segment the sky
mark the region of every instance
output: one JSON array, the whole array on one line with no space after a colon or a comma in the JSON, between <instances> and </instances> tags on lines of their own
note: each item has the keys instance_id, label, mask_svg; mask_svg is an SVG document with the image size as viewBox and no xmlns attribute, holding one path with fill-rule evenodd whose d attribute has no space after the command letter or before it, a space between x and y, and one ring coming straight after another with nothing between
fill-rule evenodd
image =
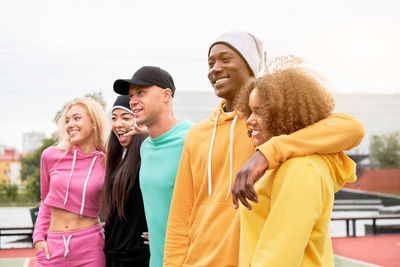
<instances>
[{"instance_id":1,"label":"sky","mask_svg":"<svg viewBox=\"0 0 400 267\"><path fill-rule=\"evenodd\" d=\"M22 133L33 131L45 132L48 137L56 129L52 120L55 114L67 102L91 92L102 92L109 109L116 96L112 89L115 79L130 78L137 69L144 65L157 65L169 71L174 79L177 90L212 91L207 78L207 54L209 46L218 35L229 30L244 30L254 34L263 40L268 61L274 57L292 54L303 58L307 67L317 72L324 80L329 89L337 93L376 94L400 94L398 80L400 69L400 0L352 0L320 1L220 0L151 1L121 0L117 1L95 0L0 0L0 144L22 150Z\"/></svg>"}]
</instances>

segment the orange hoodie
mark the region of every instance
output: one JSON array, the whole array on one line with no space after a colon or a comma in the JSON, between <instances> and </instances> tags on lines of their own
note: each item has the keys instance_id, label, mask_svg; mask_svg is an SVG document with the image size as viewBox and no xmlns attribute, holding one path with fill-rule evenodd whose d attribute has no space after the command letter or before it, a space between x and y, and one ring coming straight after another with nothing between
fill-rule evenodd
<instances>
[{"instance_id":1,"label":"orange hoodie","mask_svg":"<svg viewBox=\"0 0 400 267\"><path fill-rule=\"evenodd\" d=\"M164 266L208 266L213 267L238 266L239 242L239 212L233 208L231 190L237 172L256 150L247 134L247 128L244 120L239 118L235 113L227 114L223 111L224 101L219 106L211 115L209 119L194 125L187 134L176 179L168 222L164 252ZM275 138L259 147L260 151L266 156L271 168L277 166L289 157L310 154L315 152L328 153L340 151L352 148L360 143L364 134L363 125L356 119L346 114L334 114L325 119L292 135Z\"/></svg>"}]
</instances>

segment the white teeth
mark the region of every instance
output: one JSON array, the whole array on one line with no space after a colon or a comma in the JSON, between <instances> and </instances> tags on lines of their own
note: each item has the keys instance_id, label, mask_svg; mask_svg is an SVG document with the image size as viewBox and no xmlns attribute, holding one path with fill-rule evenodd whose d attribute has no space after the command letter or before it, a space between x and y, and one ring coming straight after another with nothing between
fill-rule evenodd
<instances>
[{"instance_id":1,"label":"white teeth","mask_svg":"<svg viewBox=\"0 0 400 267\"><path fill-rule=\"evenodd\" d=\"M116 132L120 135L122 135L126 133L127 132Z\"/></svg>"},{"instance_id":2,"label":"white teeth","mask_svg":"<svg viewBox=\"0 0 400 267\"><path fill-rule=\"evenodd\" d=\"M70 135L78 133L80 131L72 131L71 130Z\"/></svg>"},{"instance_id":3,"label":"white teeth","mask_svg":"<svg viewBox=\"0 0 400 267\"><path fill-rule=\"evenodd\" d=\"M259 131L257 131L253 130L252 133L252 135L257 135L261 132Z\"/></svg>"},{"instance_id":4,"label":"white teeth","mask_svg":"<svg viewBox=\"0 0 400 267\"><path fill-rule=\"evenodd\" d=\"M228 78L221 78L217 80L216 79L215 84L228 80Z\"/></svg>"},{"instance_id":5,"label":"white teeth","mask_svg":"<svg viewBox=\"0 0 400 267\"><path fill-rule=\"evenodd\" d=\"M141 109L139 110L140 109L137 109L133 110L133 113L136 113L141 111Z\"/></svg>"}]
</instances>

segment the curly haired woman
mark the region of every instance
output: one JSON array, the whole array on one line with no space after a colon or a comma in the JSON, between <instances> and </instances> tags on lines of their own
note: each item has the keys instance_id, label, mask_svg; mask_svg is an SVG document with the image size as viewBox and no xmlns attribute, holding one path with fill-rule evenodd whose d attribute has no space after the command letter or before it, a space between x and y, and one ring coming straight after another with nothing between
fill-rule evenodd
<instances>
[{"instance_id":1,"label":"curly haired woman","mask_svg":"<svg viewBox=\"0 0 400 267\"><path fill-rule=\"evenodd\" d=\"M329 226L334 197L334 193L344 186L344 182L355 182L355 163L342 152L330 154L316 154L293 158L288 160L275 169L267 171L255 186L258 202L252 204L252 210L240 205L241 226L239 266L334 266ZM296 67L289 67L266 75L256 80L250 81L237 97L236 109L242 112L247 118L247 124L255 145L259 146L275 136L293 133L327 117L332 111L334 107L334 101L332 97L315 78L303 69Z\"/></svg>"}]
</instances>

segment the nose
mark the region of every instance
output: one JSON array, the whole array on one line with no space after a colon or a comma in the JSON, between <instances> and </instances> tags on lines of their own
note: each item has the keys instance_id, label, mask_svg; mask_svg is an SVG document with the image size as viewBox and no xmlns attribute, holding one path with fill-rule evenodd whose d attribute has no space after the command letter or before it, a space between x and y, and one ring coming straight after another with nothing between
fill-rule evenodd
<instances>
[{"instance_id":1,"label":"nose","mask_svg":"<svg viewBox=\"0 0 400 267\"><path fill-rule=\"evenodd\" d=\"M246 125L249 126L255 126L256 123L254 117L252 112L246 121Z\"/></svg>"},{"instance_id":2,"label":"nose","mask_svg":"<svg viewBox=\"0 0 400 267\"><path fill-rule=\"evenodd\" d=\"M122 121L122 119L120 118L118 118L114 121L113 122L116 127L119 127L123 126Z\"/></svg>"},{"instance_id":3,"label":"nose","mask_svg":"<svg viewBox=\"0 0 400 267\"><path fill-rule=\"evenodd\" d=\"M133 110L133 108L137 103L137 98L134 96L133 95L130 99L129 104L131 110Z\"/></svg>"},{"instance_id":4,"label":"nose","mask_svg":"<svg viewBox=\"0 0 400 267\"><path fill-rule=\"evenodd\" d=\"M221 65L219 61L220 60L216 60L212 67L209 68L209 70L208 75L210 79L211 77L211 76L217 73L222 71Z\"/></svg>"},{"instance_id":5,"label":"nose","mask_svg":"<svg viewBox=\"0 0 400 267\"><path fill-rule=\"evenodd\" d=\"M66 124L67 129L72 127L73 125L73 120L71 120L73 119L69 120Z\"/></svg>"}]
</instances>

